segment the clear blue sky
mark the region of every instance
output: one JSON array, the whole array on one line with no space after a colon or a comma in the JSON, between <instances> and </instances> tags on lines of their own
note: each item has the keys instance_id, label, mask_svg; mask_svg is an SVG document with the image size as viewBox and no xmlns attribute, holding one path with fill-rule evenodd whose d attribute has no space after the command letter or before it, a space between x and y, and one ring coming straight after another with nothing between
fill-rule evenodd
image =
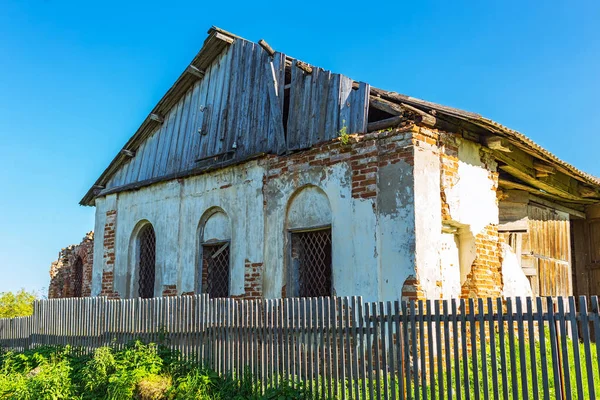
<instances>
[{"instance_id":1,"label":"clear blue sky","mask_svg":"<svg viewBox=\"0 0 600 400\"><path fill-rule=\"evenodd\" d=\"M386 89L480 113L522 132L567 161L592 174L600 175L598 151L600 144L599 114L600 78L600 1L503 1L462 3L445 1L335 2L278 2L140 1L2 0L0 20L0 292L24 287L33 291L48 287L48 269L62 247L80 241L86 232L93 229L94 208L78 206L79 200L200 48L210 25L216 25L251 40L265 39L276 49L308 62Z\"/></svg>"}]
</instances>

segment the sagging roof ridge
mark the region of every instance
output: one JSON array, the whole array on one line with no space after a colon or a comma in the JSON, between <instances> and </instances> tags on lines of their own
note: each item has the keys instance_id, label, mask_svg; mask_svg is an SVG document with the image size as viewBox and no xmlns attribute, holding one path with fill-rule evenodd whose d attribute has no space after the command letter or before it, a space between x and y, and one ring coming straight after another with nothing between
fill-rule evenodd
<instances>
[{"instance_id":1,"label":"sagging roof ridge","mask_svg":"<svg viewBox=\"0 0 600 400\"><path fill-rule=\"evenodd\" d=\"M153 132L156 127L157 118L165 115L179 99L180 95L185 92L198 77L193 76L196 71L190 71L190 66L201 72L230 44L239 39L246 40L239 36L213 25L208 31L208 36L199 52L144 120L138 129L126 143L119 154L114 158L82 199L79 205L90 205L95 196L95 191L102 187L127 157L123 152L134 151L145 138ZM373 87L371 88L397 104L405 103L430 113L434 112L466 121L478 126L494 134L507 139L527 152L531 152L551 163L563 168L576 178L600 188L600 179L590 174L584 172L564 161L523 134L485 117L479 114L431 102L396 92L382 90ZM293 59L286 56L288 62Z\"/></svg>"},{"instance_id":2,"label":"sagging roof ridge","mask_svg":"<svg viewBox=\"0 0 600 400\"><path fill-rule=\"evenodd\" d=\"M440 113L470 122L504 138L522 145L528 150L535 153L540 158L564 168L569 172L586 182L600 187L600 178L584 172L567 162L559 158L551 152L545 149L523 134L490 119L484 117L477 113L467 111L423 100L394 92L373 88L375 90L382 93L387 93L389 97L388 99L399 104L398 100L427 111L435 110L436 113Z\"/></svg>"}]
</instances>

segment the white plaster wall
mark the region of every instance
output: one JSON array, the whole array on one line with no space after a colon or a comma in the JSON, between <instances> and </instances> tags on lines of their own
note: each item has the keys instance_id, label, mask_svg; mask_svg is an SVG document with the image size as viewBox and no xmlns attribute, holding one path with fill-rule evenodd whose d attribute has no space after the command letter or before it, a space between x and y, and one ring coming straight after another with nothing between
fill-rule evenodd
<instances>
[{"instance_id":1,"label":"white plaster wall","mask_svg":"<svg viewBox=\"0 0 600 400\"><path fill-rule=\"evenodd\" d=\"M442 278L440 261L441 261L440 251L442 238L442 228L440 188L440 161L439 156L433 148L416 147L414 154L414 165L415 215L416 237L415 259L417 275L426 298L440 298L440 288L438 284Z\"/></svg>"},{"instance_id":2,"label":"white plaster wall","mask_svg":"<svg viewBox=\"0 0 600 400\"><path fill-rule=\"evenodd\" d=\"M521 267L517 256L509 245L504 243L502 246L502 251L503 263L502 261L503 288L502 297L522 297L533 296L532 288L528 279Z\"/></svg>"},{"instance_id":3,"label":"white plaster wall","mask_svg":"<svg viewBox=\"0 0 600 400\"><path fill-rule=\"evenodd\" d=\"M377 228L373 234L377 234L377 248L379 275L379 298L386 300L393 300L401 298L403 284L407 277L415 274L415 227L414 180L413 167L405 162L401 161L380 168L378 187L379 191L377 209Z\"/></svg>"},{"instance_id":4,"label":"white plaster wall","mask_svg":"<svg viewBox=\"0 0 600 400\"><path fill-rule=\"evenodd\" d=\"M237 296L244 293L245 263L263 263L263 295L268 298L281 297L289 248L287 241L288 228L299 228L304 215L306 227L322 225L326 221L331 221L333 243L332 250L334 294L345 296L360 294L368 301L400 299L403 281L415 271L415 219L413 166L403 162L381 168L377 199L356 199L351 196L351 170L348 164L342 163L329 167L315 167L269 180L263 191L265 168L257 161L210 173L154 185L136 191L124 192L109 198L97 200L96 232L103 232L105 211L117 209L116 240L115 289L122 297L131 296L132 270L131 248L132 236L141 220L151 222L156 234L156 275L155 296L161 296L164 285L176 284L179 293L194 291L200 241L199 222L218 207L230 220L231 254L230 293ZM95 242L94 294L100 294L103 263L103 240ZM292 197L299 189L310 185L314 187L299 196L307 196L290 214L292 225L286 227L286 211ZM212 235L226 235L222 224L215 224ZM324 197L314 196L315 191L323 191L330 208L323 201Z\"/></svg>"},{"instance_id":5,"label":"white plaster wall","mask_svg":"<svg viewBox=\"0 0 600 400\"><path fill-rule=\"evenodd\" d=\"M218 211L209 216L202 228L202 242L219 241L226 241L231 239L231 224L229 216L224 212Z\"/></svg>"},{"instance_id":6,"label":"white plaster wall","mask_svg":"<svg viewBox=\"0 0 600 400\"><path fill-rule=\"evenodd\" d=\"M265 269L264 296L270 298L281 297L282 286L286 283L289 246L287 242L288 229L323 225L327 220L331 219L332 239L333 288L336 295L345 296L360 294L366 301L400 299L403 281L414 271L414 222L412 165L404 163L394 164L381 169L379 179L379 198L375 199L354 199L351 195L351 168L344 163L325 168L312 168L269 181L265 189L267 204L265 216ZM290 200L299 189L312 186L319 189L309 189L298 196L312 197L314 204L304 201L291 203L288 223L286 226L286 211L290 205ZM330 218L321 197L310 195L315 190L322 191L327 196L331 210Z\"/></svg>"},{"instance_id":7,"label":"white plaster wall","mask_svg":"<svg viewBox=\"0 0 600 400\"><path fill-rule=\"evenodd\" d=\"M184 179L185 184L182 190L181 217L181 233L179 241L179 261L180 265L177 278L177 286L180 292L190 292L194 290L194 274L198 257L197 250L199 246L198 237L199 222L204 214L213 207L220 207L230 219L231 226L230 295L239 295L244 293L244 284L245 262L258 263L263 261L262 243L264 237L262 180L265 170L255 162L252 162L212 173Z\"/></svg>"},{"instance_id":8,"label":"white plaster wall","mask_svg":"<svg viewBox=\"0 0 600 400\"><path fill-rule=\"evenodd\" d=\"M467 225L475 237L489 224L498 224L498 208L494 183L489 175L489 171L481 160L481 145L470 141L461 139L458 150L458 171L459 179L453 187L445 189L446 199L452 219L463 225Z\"/></svg>"},{"instance_id":9,"label":"white plaster wall","mask_svg":"<svg viewBox=\"0 0 600 400\"><path fill-rule=\"evenodd\" d=\"M440 245L441 275L441 279L443 283L442 289L442 298L444 299L459 298L461 293L460 264L460 240L459 235L452 233L442 233Z\"/></svg>"}]
</instances>

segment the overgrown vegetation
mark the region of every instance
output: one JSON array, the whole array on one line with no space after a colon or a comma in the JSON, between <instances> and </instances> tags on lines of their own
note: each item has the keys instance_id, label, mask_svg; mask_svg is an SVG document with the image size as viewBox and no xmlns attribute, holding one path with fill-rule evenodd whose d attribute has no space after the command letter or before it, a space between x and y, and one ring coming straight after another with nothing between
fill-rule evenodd
<instances>
[{"instance_id":1,"label":"overgrown vegetation","mask_svg":"<svg viewBox=\"0 0 600 400\"><path fill-rule=\"evenodd\" d=\"M4 292L0 293L0 318L10 318L28 316L33 313L33 303L37 297L35 293L21 289L15 293L11 292Z\"/></svg>"},{"instance_id":2,"label":"overgrown vegetation","mask_svg":"<svg viewBox=\"0 0 600 400\"><path fill-rule=\"evenodd\" d=\"M121 349L113 347L103 347L95 350L94 354L81 356L79 351L70 347L41 347L19 353L13 352L0 353L0 400L59 399L94 400L104 399L115 400L137 399L142 400L234 399L269 400L336 398L335 393L346 391L347 396L357 388L362 399L363 381L339 383L337 390L330 388L331 382L320 380L293 384L285 381L268 382L266 392L261 394L262 383L249 374L224 377L196 363L183 360L178 353L163 346L135 341ZM498 337L494 351L496 356L497 378L500 396L506 391L506 398L512 399L515 392L520 397L526 383L528 392L534 390L536 382L538 393L543 394L542 368L547 367L548 377L545 381L551 398L557 397L558 387L552 373L551 343L546 335L544 352L539 341L534 341L535 367L531 363L529 342L524 343L525 369L519 365L521 350L517 344L514 348L515 368L511 367L509 341L505 338L506 356L504 372ZM434 394L452 392L456 398L459 390L463 399L468 394L474 399L477 392L484 398L484 378L488 383L488 394L493 390L492 349L487 341L485 358L481 357L481 347L477 352L477 365L473 361L472 354L467 357L468 385L465 381L463 358L459 355L459 368L455 370L454 357L450 360L451 388L447 386L447 372L444 359L442 363L444 381L441 388L436 369L433 383L427 373L425 383L418 376L417 383L420 393L424 389L432 399ZM563 383L563 388L577 394L576 381L582 382L583 398L591 398L583 346L565 338L568 349L569 384ZM378 388L372 371L373 379L363 382L368 399L370 393L384 397L384 375L380 377ZM590 359L593 369L593 382L597 386L599 382L596 345L592 343ZM389 391L394 386L399 394L398 382L387 376ZM580 349L580 363L575 363L573 348ZM502 382L503 371L506 375L506 387ZM535 382L531 371L537 371ZM476 390L475 377L480 382ZM415 388L411 375L412 392ZM483 361L487 367L484 375ZM541 354L546 353L545 361Z\"/></svg>"},{"instance_id":3,"label":"overgrown vegetation","mask_svg":"<svg viewBox=\"0 0 600 400\"><path fill-rule=\"evenodd\" d=\"M183 361L176 352L154 344L146 344L136 341L120 350L112 347L98 348L93 355L79 356L77 350L70 347L41 347L19 353L7 352L0 355L0 399L29 400L54 400L65 399L88 400L126 400L133 399L144 400L245 399L267 400L303 399L310 398L302 388L294 388L284 383L268 389L264 395L260 394L260 384L249 375L238 377L222 377L212 371L194 363Z\"/></svg>"}]
</instances>

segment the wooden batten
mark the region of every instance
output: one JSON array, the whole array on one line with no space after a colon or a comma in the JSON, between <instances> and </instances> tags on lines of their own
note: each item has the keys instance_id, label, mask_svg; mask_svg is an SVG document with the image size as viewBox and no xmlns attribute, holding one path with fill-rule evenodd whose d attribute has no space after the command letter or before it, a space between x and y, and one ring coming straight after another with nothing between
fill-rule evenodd
<instances>
[{"instance_id":1,"label":"wooden batten","mask_svg":"<svg viewBox=\"0 0 600 400\"><path fill-rule=\"evenodd\" d=\"M192 65L190 65L186 68L185 72L199 79L203 78L205 73L196 67Z\"/></svg>"},{"instance_id":2,"label":"wooden batten","mask_svg":"<svg viewBox=\"0 0 600 400\"><path fill-rule=\"evenodd\" d=\"M258 43L269 55L269 56L273 57L275 53L275 51L265 40L261 39L260 39Z\"/></svg>"},{"instance_id":3,"label":"wooden batten","mask_svg":"<svg viewBox=\"0 0 600 400\"><path fill-rule=\"evenodd\" d=\"M151 113L149 116L150 120L151 120L155 121L161 124L164 122L164 117L163 117L160 115L155 113Z\"/></svg>"},{"instance_id":4,"label":"wooden batten","mask_svg":"<svg viewBox=\"0 0 600 400\"><path fill-rule=\"evenodd\" d=\"M313 70L313 67L306 63L298 60L297 62L296 60L296 66L308 74L311 74Z\"/></svg>"},{"instance_id":5,"label":"wooden batten","mask_svg":"<svg viewBox=\"0 0 600 400\"><path fill-rule=\"evenodd\" d=\"M123 155L130 158L133 158L135 155L136 154L135 151L130 150L126 149L123 149L119 152Z\"/></svg>"}]
</instances>

